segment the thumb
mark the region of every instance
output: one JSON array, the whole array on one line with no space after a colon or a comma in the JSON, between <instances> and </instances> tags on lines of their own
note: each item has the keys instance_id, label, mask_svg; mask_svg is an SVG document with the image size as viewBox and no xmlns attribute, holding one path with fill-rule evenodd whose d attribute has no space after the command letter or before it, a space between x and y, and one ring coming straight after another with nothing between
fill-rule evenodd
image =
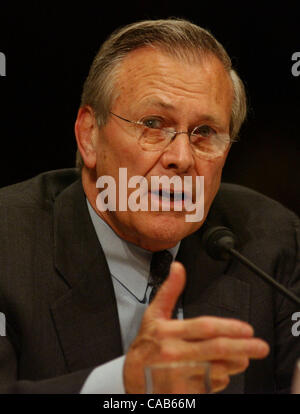
<instances>
[{"instance_id":1,"label":"thumb","mask_svg":"<svg viewBox=\"0 0 300 414\"><path fill-rule=\"evenodd\" d=\"M186 279L186 273L184 267L181 263L177 262L173 262L171 265L169 275L156 294L149 308L148 316L155 318L159 318L170 319L174 308L180 295L183 291L185 285Z\"/></svg>"}]
</instances>

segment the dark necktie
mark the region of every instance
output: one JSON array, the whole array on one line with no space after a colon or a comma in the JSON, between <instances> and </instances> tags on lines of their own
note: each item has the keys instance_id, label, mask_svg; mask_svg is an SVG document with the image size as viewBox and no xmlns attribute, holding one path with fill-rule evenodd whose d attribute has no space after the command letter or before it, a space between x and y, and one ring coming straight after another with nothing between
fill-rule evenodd
<instances>
[{"instance_id":1,"label":"dark necktie","mask_svg":"<svg viewBox=\"0 0 300 414\"><path fill-rule=\"evenodd\" d=\"M152 301L156 293L162 284L169 274L170 266L172 262L172 255L168 250L164 250L153 253L150 266L150 274L149 285L152 286L152 290L150 294L149 301L150 302Z\"/></svg>"}]
</instances>

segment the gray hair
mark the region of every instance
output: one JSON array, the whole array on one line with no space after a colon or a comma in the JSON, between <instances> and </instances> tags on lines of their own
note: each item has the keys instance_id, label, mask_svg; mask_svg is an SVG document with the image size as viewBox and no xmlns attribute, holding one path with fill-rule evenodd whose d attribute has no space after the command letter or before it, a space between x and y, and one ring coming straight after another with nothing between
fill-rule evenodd
<instances>
[{"instance_id":1,"label":"gray hair","mask_svg":"<svg viewBox=\"0 0 300 414\"><path fill-rule=\"evenodd\" d=\"M213 36L210 32L184 19L175 19L171 18L160 20L148 20L130 24L115 31L110 36L102 45L92 63L88 76L85 81L81 98L81 107L88 105L93 108L99 126L105 125L112 105L117 93L115 86L117 72L123 60L127 54L136 49L149 46L156 47L172 56L189 61L198 59L211 54L215 56L222 62L232 81L234 95L230 125L230 136L232 140L236 138L246 116L247 108L245 89L243 83L232 66L231 60L224 48ZM81 154L77 150L76 165L80 169L83 164Z\"/></svg>"}]
</instances>

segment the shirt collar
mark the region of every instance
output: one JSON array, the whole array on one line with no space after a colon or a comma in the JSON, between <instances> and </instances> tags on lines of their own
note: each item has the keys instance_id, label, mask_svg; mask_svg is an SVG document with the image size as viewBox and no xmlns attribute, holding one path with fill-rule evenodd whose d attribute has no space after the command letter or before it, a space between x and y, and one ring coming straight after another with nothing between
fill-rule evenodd
<instances>
[{"instance_id":1,"label":"shirt collar","mask_svg":"<svg viewBox=\"0 0 300 414\"><path fill-rule=\"evenodd\" d=\"M103 250L112 276L116 279L140 301L144 300L147 288L150 269L150 264L152 256L152 252L141 248L120 238L111 228L95 211L87 199L88 210L98 238ZM168 249L172 255L174 260L177 254L180 245L180 241L177 245L170 249Z\"/></svg>"}]
</instances>

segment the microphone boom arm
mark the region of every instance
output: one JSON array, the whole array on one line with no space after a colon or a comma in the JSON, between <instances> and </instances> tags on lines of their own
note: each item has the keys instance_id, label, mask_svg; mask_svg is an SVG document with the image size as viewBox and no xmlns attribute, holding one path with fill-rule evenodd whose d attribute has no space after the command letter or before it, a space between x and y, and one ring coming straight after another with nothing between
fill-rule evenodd
<instances>
[{"instance_id":1,"label":"microphone boom arm","mask_svg":"<svg viewBox=\"0 0 300 414\"><path fill-rule=\"evenodd\" d=\"M253 271L256 275L263 279L265 282L274 287L291 300L298 305L300 305L300 300L294 293L289 290L283 285L278 282L277 281L255 265L255 264L248 260L245 256L241 255L238 251L233 248L229 248L227 251L236 258L248 268Z\"/></svg>"},{"instance_id":2,"label":"microphone boom arm","mask_svg":"<svg viewBox=\"0 0 300 414\"><path fill-rule=\"evenodd\" d=\"M283 285L278 282L272 277L262 270L240 253L234 248L237 242L236 238L233 232L226 227L218 226L210 227L203 233L202 242L207 252L213 259L220 260L227 260L229 256L233 256L253 272L267 283L278 290L278 291L296 304L300 306L300 299Z\"/></svg>"}]
</instances>

